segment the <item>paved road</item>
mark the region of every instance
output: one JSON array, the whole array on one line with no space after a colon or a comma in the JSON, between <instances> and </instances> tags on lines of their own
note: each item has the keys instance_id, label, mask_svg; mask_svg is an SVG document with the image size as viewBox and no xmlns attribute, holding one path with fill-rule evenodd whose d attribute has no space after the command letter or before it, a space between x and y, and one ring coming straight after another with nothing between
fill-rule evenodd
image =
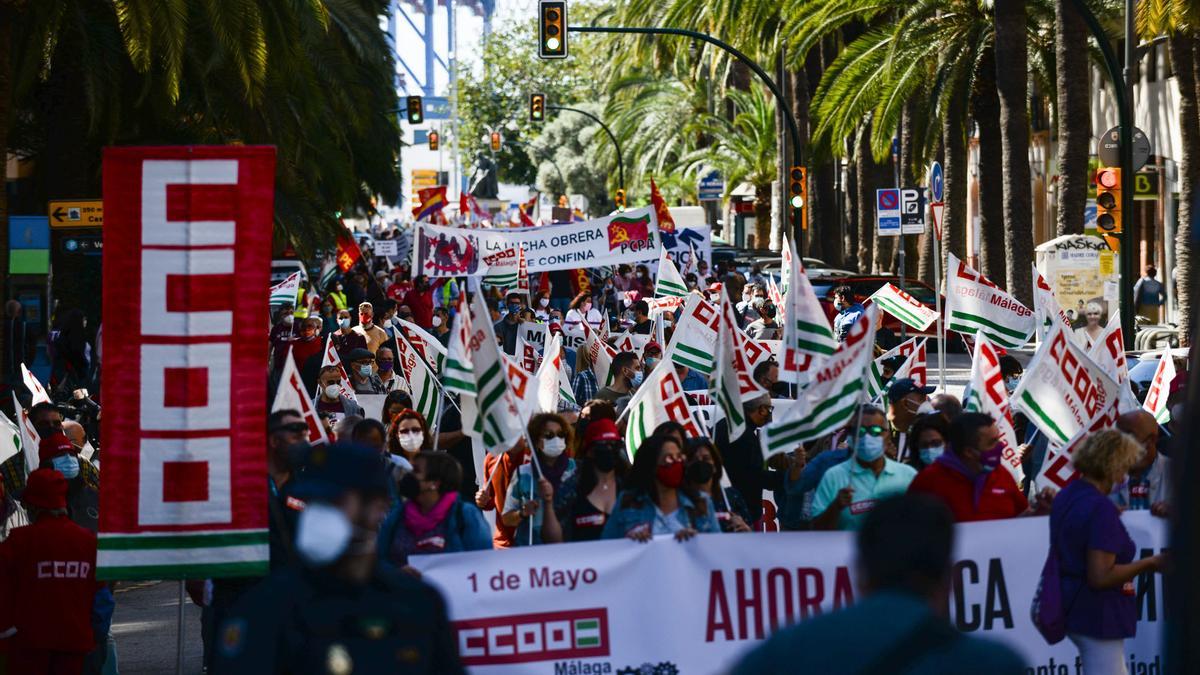
<instances>
[{"instance_id":1,"label":"paved road","mask_svg":"<svg viewBox=\"0 0 1200 675\"><path fill-rule=\"evenodd\" d=\"M112 629L116 644L119 672L123 675L160 675L174 673L176 669L178 582L172 581L155 582L123 582L116 589L116 607ZM185 675L195 675L202 672L202 651L200 631L200 609L185 597L184 670Z\"/></svg>"}]
</instances>

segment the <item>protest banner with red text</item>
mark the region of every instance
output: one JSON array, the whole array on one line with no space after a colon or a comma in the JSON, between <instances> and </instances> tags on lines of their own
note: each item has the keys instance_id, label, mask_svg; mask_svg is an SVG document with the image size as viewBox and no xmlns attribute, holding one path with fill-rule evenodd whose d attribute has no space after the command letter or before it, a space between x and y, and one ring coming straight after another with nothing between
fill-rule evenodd
<instances>
[{"instance_id":1,"label":"protest banner with red text","mask_svg":"<svg viewBox=\"0 0 1200 675\"><path fill-rule=\"evenodd\" d=\"M196 578L264 574L269 564L266 463L263 447L268 409L266 373L268 347L259 324L249 318L267 316L276 152L270 147L113 147L104 151L105 257L103 284L105 339L104 479L102 483L97 577L107 579Z\"/></svg>"}]
</instances>

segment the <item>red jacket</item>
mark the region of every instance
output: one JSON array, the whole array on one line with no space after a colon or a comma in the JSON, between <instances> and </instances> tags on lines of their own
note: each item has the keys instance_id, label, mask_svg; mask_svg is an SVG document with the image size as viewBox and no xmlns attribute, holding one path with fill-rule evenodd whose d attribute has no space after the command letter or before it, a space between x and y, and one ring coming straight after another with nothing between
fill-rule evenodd
<instances>
[{"instance_id":1,"label":"red jacket","mask_svg":"<svg viewBox=\"0 0 1200 675\"><path fill-rule=\"evenodd\" d=\"M976 504L974 481L963 474L939 462L934 462L919 473L910 484L909 491L934 495L943 501L953 513L957 522L966 522L1010 518L1017 516L1028 510L1029 504L1007 469L999 467L989 473L985 479Z\"/></svg>"},{"instance_id":2,"label":"red jacket","mask_svg":"<svg viewBox=\"0 0 1200 675\"><path fill-rule=\"evenodd\" d=\"M409 307L412 313L412 322L421 327L428 330L432 327L433 305L432 288L424 291L419 291L414 288L407 293L400 304Z\"/></svg>"},{"instance_id":3,"label":"red jacket","mask_svg":"<svg viewBox=\"0 0 1200 675\"><path fill-rule=\"evenodd\" d=\"M0 544L0 635L17 630L7 641L10 648L86 653L94 648L91 615L95 594L100 587L95 578L97 536L65 517L42 516L36 523L12 530L8 539Z\"/></svg>"}]
</instances>

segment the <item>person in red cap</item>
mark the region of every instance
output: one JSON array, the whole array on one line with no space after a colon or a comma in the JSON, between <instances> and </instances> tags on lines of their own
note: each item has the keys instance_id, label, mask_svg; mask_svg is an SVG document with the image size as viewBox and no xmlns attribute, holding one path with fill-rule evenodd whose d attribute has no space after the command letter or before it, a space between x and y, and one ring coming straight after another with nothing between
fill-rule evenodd
<instances>
[{"instance_id":1,"label":"person in red cap","mask_svg":"<svg viewBox=\"0 0 1200 675\"><path fill-rule=\"evenodd\" d=\"M629 467L625 445L613 420L600 417L588 424L584 431L584 439L577 456L578 468L571 476L565 478L554 498L554 508L557 514L557 525L562 529L557 538L544 531L543 536L549 541L591 541L600 539L606 522L614 507L616 498Z\"/></svg>"},{"instance_id":2,"label":"person in red cap","mask_svg":"<svg viewBox=\"0 0 1200 675\"><path fill-rule=\"evenodd\" d=\"M72 521L94 533L98 531L99 492L97 488L84 479L83 467L88 461L79 457L79 448L75 446L64 432L60 431L44 436L39 443L39 467L44 468L52 468L61 473L66 480L68 488L66 497L68 514Z\"/></svg>"},{"instance_id":3,"label":"person in red cap","mask_svg":"<svg viewBox=\"0 0 1200 675\"><path fill-rule=\"evenodd\" d=\"M95 578L97 536L67 518L67 481L59 471L42 467L30 474L21 499L32 524L14 529L8 539L0 544L0 646L0 650L9 653L9 674L14 675L73 675L82 672L85 657L95 646L91 621L93 603L100 587Z\"/></svg>"}]
</instances>

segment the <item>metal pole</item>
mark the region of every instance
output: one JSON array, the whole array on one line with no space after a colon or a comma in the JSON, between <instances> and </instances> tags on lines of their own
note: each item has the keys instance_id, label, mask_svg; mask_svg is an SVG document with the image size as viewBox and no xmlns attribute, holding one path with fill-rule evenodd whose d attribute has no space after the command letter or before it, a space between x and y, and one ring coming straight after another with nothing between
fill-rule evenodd
<instances>
[{"instance_id":1,"label":"metal pole","mask_svg":"<svg viewBox=\"0 0 1200 675\"><path fill-rule=\"evenodd\" d=\"M906 264L905 237L902 223L900 232L896 239L898 250L898 274L900 291L906 291L905 274ZM893 140L892 149L894 184L897 191L902 190L900 175L900 150L899 146L900 138L898 134ZM901 325L901 341L907 340L907 326L902 320Z\"/></svg>"},{"instance_id":2,"label":"metal pole","mask_svg":"<svg viewBox=\"0 0 1200 675\"><path fill-rule=\"evenodd\" d=\"M718 47L731 54L750 69L768 88L776 99L777 103L784 111L787 131L790 135L793 152L793 160L796 165L803 165L803 155L799 132L790 106L773 79L755 62L742 52L727 43L706 34L686 29L649 27L579 26L567 26L568 32L662 35L671 35L687 37L703 41ZM787 209L790 214L794 240L800 243L798 256L803 257L807 251L804 233L800 227L800 215L796 209Z\"/></svg>"},{"instance_id":3,"label":"metal pole","mask_svg":"<svg viewBox=\"0 0 1200 675\"><path fill-rule=\"evenodd\" d=\"M939 375L939 390L944 393L946 386L945 353L946 349L945 328L941 298L943 282L941 276L941 255L942 243L938 233L941 224L934 224L930 232L934 237L934 252L933 259L935 286L935 307L937 314L938 365ZM933 212L931 204L930 209L931 216Z\"/></svg>"},{"instance_id":4,"label":"metal pole","mask_svg":"<svg viewBox=\"0 0 1200 675\"><path fill-rule=\"evenodd\" d=\"M422 88L425 96L433 97L435 93L435 56L434 33L434 13L436 9L436 0L424 0L423 6L424 14L424 32L423 36L425 64L424 70L425 80Z\"/></svg>"},{"instance_id":5,"label":"metal pole","mask_svg":"<svg viewBox=\"0 0 1200 675\"><path fill-rule=\"evenodd\" d=\"M182 675L184 671L184 616L185 592L185 581L181 579L178 583L177 633L177 648L176 671L177 675Z\"/></svg>"},{"instance_id":6,"label":"metal pole","mask_svg":"<svg viewBox=\"0 0 1200 675\"><path fill-rule=\"evenodd\" d=\"M619 188L624 189L625 187L623 162L622 153L619 143L616 137L607 125L596 116L586 111L580 109L564 106L552 106L548 105L544 107L548 110L554 110L569 111L584 115L597 123L607 134L615 146L618 164L619 176Z\"/></svg>"}]
</instances>

